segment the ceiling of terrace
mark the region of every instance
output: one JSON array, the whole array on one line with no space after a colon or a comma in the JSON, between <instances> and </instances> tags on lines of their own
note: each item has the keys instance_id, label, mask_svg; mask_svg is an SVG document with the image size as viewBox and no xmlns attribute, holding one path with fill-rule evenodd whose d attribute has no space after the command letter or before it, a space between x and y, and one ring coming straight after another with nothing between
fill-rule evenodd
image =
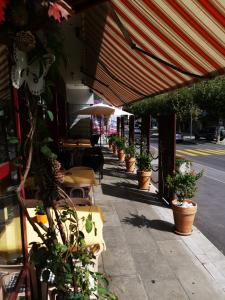
<instances>
[{"instance_id":1,"label":"ceiling of terrace","mask_svg":"<svg viewBox=\"0 0 225 300\"><path fill-rule=\"evenodd\" d=\"M118 106L171 90L193 82L202 78L212 77L224 73L225 63L225 2L221 0L208 1L202 0L182 0L178 1L170 0L111 0L95 6L90 9L85 10L81 18L81 28L79 32L79 39L82 44L82 55L81 76L84 84L91 88L96 93L109 101L114 105Z\"/></svg>"}]
</instances>

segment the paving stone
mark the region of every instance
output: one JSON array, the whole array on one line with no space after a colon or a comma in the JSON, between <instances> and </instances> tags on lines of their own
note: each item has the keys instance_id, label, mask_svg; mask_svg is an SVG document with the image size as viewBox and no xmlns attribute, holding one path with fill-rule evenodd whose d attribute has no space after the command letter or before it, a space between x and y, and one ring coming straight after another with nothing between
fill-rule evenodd
<instances>
[{"instance_id":1,"label":"paving stone","mask_svg":"<svg viewBox=\"0 0 225 300\"><path fill-rule=\"evenodd\" d=\"M160 250L163 255L167 260L172 269L175 270L181 266L188 267L186 266L193 265L199 265L200 263L198 259L194 256L192 252L190 252L188 248L184 245L182 241L178 240L167 240L165 241L158 241L157 244L159 246Z\"/></svg>"},{"instance_id":2,"label":"paving stone","mask_svg":"<svg viewBox=\"0 0 225 300\"><path fill-rule=\"evenodd\" d=\"M154 280L176 279L175 274L172 269L163 255L161 255L159 250L156 254L155 251L151 252L151 248L148 253L144 252L140 253L132 252L132 254L136 267L137 271L140 275L144 283Z\"/></svg>"},{"instance_id":3,"label":"paving stone","mask_svg":"<svg viewBox=\"0 0 225 300\"><path fill-rule=\"evenodd\" d=\"M182 240L166 240L162 241L158 241L157 244L158 245L160 249L162 254L169 259L174 256L185 256L192 257L193 255L193 253L187 248Z\"/></svg>"},{"instance_id":4,"label":"paving stone","mask_svg":"<svg viewBox=\"0 0 225 300\"><path fill-rule=\"evenodd\" d=\"M148 295L149 299L154 300L182 300L189 299L189 298L186 293L182 286L178 280L172 280L166 279L168 280L152 280L145 283L145 288Z\"/></svg>"},{"instance_id":5,"label":"paving stone","mask_svg":"<svg viewBox=\"0 0 225 300\"><path fill-rule=\"evenodd\" d=\"M143 212L143 217L145 217L147 221L148 219L150 231L152 238L153 238L157 241L164 240L175 240L180 238L173 232L174 228L174 224L169 222L165 220L160 219L157 215L155 211L151 209L151 205L148 210L147 208L145 211L139 210L138 209L139 214L141 212Z\"/></svg>"},{"instance_id":6,"label":"paving stone","mask_svg":"<svg viewBox=\"0 0 225 300\"><path fill-rule=\"evenodd\" d=\"M132 215L136 215L137 214L137 210L136 207L135 207L130 203L121 203L118 202L114 203L115 208L120 220L121 223L124 219L124 218L129 217Z\"/></svg>"},{"instance_id":7,"label":"paving stone","mask_svg":"<svg viewBox=\"0 0 225 300\"><path fill-rule=\"evenodd\" d=\"M111 248L120 247L127 247L127 241L125 237L124 233L121 226L108 226L103 228L103 234L105 242L107 247L113 247Z\"/></svg>"},{"instance_id":8,"label":"paving stone","mask_svg":"<svg viewBox=\"0 0 225 300\"><path fill-rule=\"evenodd\" d=\"M104 225L104 227L112 226L116 226L116 227L120 226L120 221L117 213L114 206L108 206L108 207L105 205L100 207L102 208L102 209L106 217L107 222Z\"/></svg>"},{"instance_id":9,"label":"paving stone","mask_svg":"<svg viewBox=\"0 0 225 300\"><path fill-rule=\"evenodd\" d=\"M214 262L214 264L216 267L221 273L225 278L225 261L223 260L219 261Z\"/></svg>"},{"instance_id":10,"label":"paving stone","mask_svg":"<svg viewBox=\"0 0 225 300\"><path fill-rule=\"evenodd\" d=\"M136 275L136 271L134 261L128 248L122 247L108 247L106 251L102 253L102 257L104 266L104 270L111 276L115 276L122 275L126 276L127 275Z\"/></svg>"},{"instance_id":11,"label":"paving stone","mask_svg":"<svg viewBox=\"0 0 225 300\"><path fill-rule=\"evenodd\" d=\"M206 270L204 273L204 269L200 267L198 269L196 266L190 265L188 266L182 266L178 267L175 271L176 275L179 279L181 283L181 284L188 295L190 299L201 299L208 300L217 299L215 300L225 299L225 292L223 296L220 288L218 287L212 277L211 278L207 275Z\"/></svg>"},{"instance_id":12,"label":"paving stone","mask_svg":"<svg viewBox=\"0 0 225 300\"><path fill-rule=\"evenodd\" d=\"M122 229L123 229L128 247L133 251L131 252L150 252L152 253L153 251L156 252L158 251L158 248L154 240L151 236L148 229L146 229L135 227L129 224L122 224Z\"/></svg>"},{"instance_id":13,"label":"paving stone","mask_svg":"<svg viewBox=\"0 0 225 300\"><path fill-rule=\"evenodd\" d=\"M148 298L142 282L139 276L113 276L112 278L112 282L110 282L110 290L112 290L117 295L119 300L148 300Z\"/></svg>"},{"instance_id":14,"label":"paving stone","mask_svg":"<svg viewBox=\"0 0 225 300\"><path fill-rule=\"evenodd\" d=\"M193 251L191 252L196 254L194 255L204 255L205 253L204 249L201 247L199 247L199 246L196 242L197 239L192 236L182 236L180 237L186 245L190 250L191 251Z\"/></svg>"}]
</instances>

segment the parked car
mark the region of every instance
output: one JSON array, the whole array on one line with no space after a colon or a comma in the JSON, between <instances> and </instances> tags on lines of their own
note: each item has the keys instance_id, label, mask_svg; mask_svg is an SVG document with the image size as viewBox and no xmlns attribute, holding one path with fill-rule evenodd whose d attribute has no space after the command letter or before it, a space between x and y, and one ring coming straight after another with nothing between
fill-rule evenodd
<instances>
[{"instance_id":1,"label":"parked car","mask_svg":"<svg viewBox=\"0 0 225 300\"><path fill-rule=\"evenodd\" d=\"M220 138L221 140L225 138L225 130L223 126L217 127L219 126L210 126L208 127L202 128L201 130L195 131L195 139L198 140L201 138L205 138L206 140L211 141L216 140L218 136L218 134L220 134Z\"/></svg>"},{"instance_id":2,"label":"parked car","mask_svg":"<svg viewBox=\"0 0 225 300\"><path fill-rule=\"evenodd\" d=\"M183 134L181 133L176 133L176 142L179 143L180 141L180 143L184 141Z\"/></svg>"},{"instance_id":3,"label":"parked car","mask_svg":"<svg viewBox=\"0 0 225 300\"><path fill-rule=\"evenodd\" d=\"M134 130L135 135L141 135L141 129L139 127L135 127Z\"/></svg>"}]
</instances>

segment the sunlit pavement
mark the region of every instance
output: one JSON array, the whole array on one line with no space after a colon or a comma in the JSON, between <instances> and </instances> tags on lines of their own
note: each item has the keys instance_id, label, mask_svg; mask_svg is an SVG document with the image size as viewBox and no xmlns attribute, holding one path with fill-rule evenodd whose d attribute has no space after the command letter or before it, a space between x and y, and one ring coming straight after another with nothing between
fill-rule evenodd
<instances>
[{"instance_id":1,"label":"sunlit pavement","mask_svg":"<svg viewBox=\"0 0 225 300\"><path fill-rule=\"evenodd\" d=\"M125 166L119 163L117 158L113 157L107 150L105 154L104 177L101 185L95 188L96 201L104 210L107 221L104 227L104 238L108 249L102 255L100 262L100 270L106 272L112 280L110 284L111 289L117 294L120 300L174 299L225 299L225 258L216 248L198 229L194 228L193 234L188 237L182 237L173 233L173 219L171 210L163 205L156 196L156 191L152 185L150 192L141 192L137 188L136 174L129 174L125 172Z\"/></svg>"}]
</instances>

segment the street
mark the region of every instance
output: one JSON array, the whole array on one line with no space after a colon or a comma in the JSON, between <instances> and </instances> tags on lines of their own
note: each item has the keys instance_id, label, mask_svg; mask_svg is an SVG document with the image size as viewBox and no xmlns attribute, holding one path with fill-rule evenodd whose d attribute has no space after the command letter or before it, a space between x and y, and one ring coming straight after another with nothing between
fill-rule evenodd
<instances>
[{"instance_id":1,"label":"street","mask_svg":"<svg viewBox=\"0 0 225 300\"><path fill-rule=\"evenodd\" d=\"M198 210L195 221L196 226L219 250L225 254L225 146L209 142L202 141L197 144L177 144L176 154L185 157L193 162L193 168L197 171L204 170L204 176L198 180L198 190L196 194L195 199L198 205ZM152 140L151 145L157 149L157 141Z\"/></svg>"}]
</instances>

